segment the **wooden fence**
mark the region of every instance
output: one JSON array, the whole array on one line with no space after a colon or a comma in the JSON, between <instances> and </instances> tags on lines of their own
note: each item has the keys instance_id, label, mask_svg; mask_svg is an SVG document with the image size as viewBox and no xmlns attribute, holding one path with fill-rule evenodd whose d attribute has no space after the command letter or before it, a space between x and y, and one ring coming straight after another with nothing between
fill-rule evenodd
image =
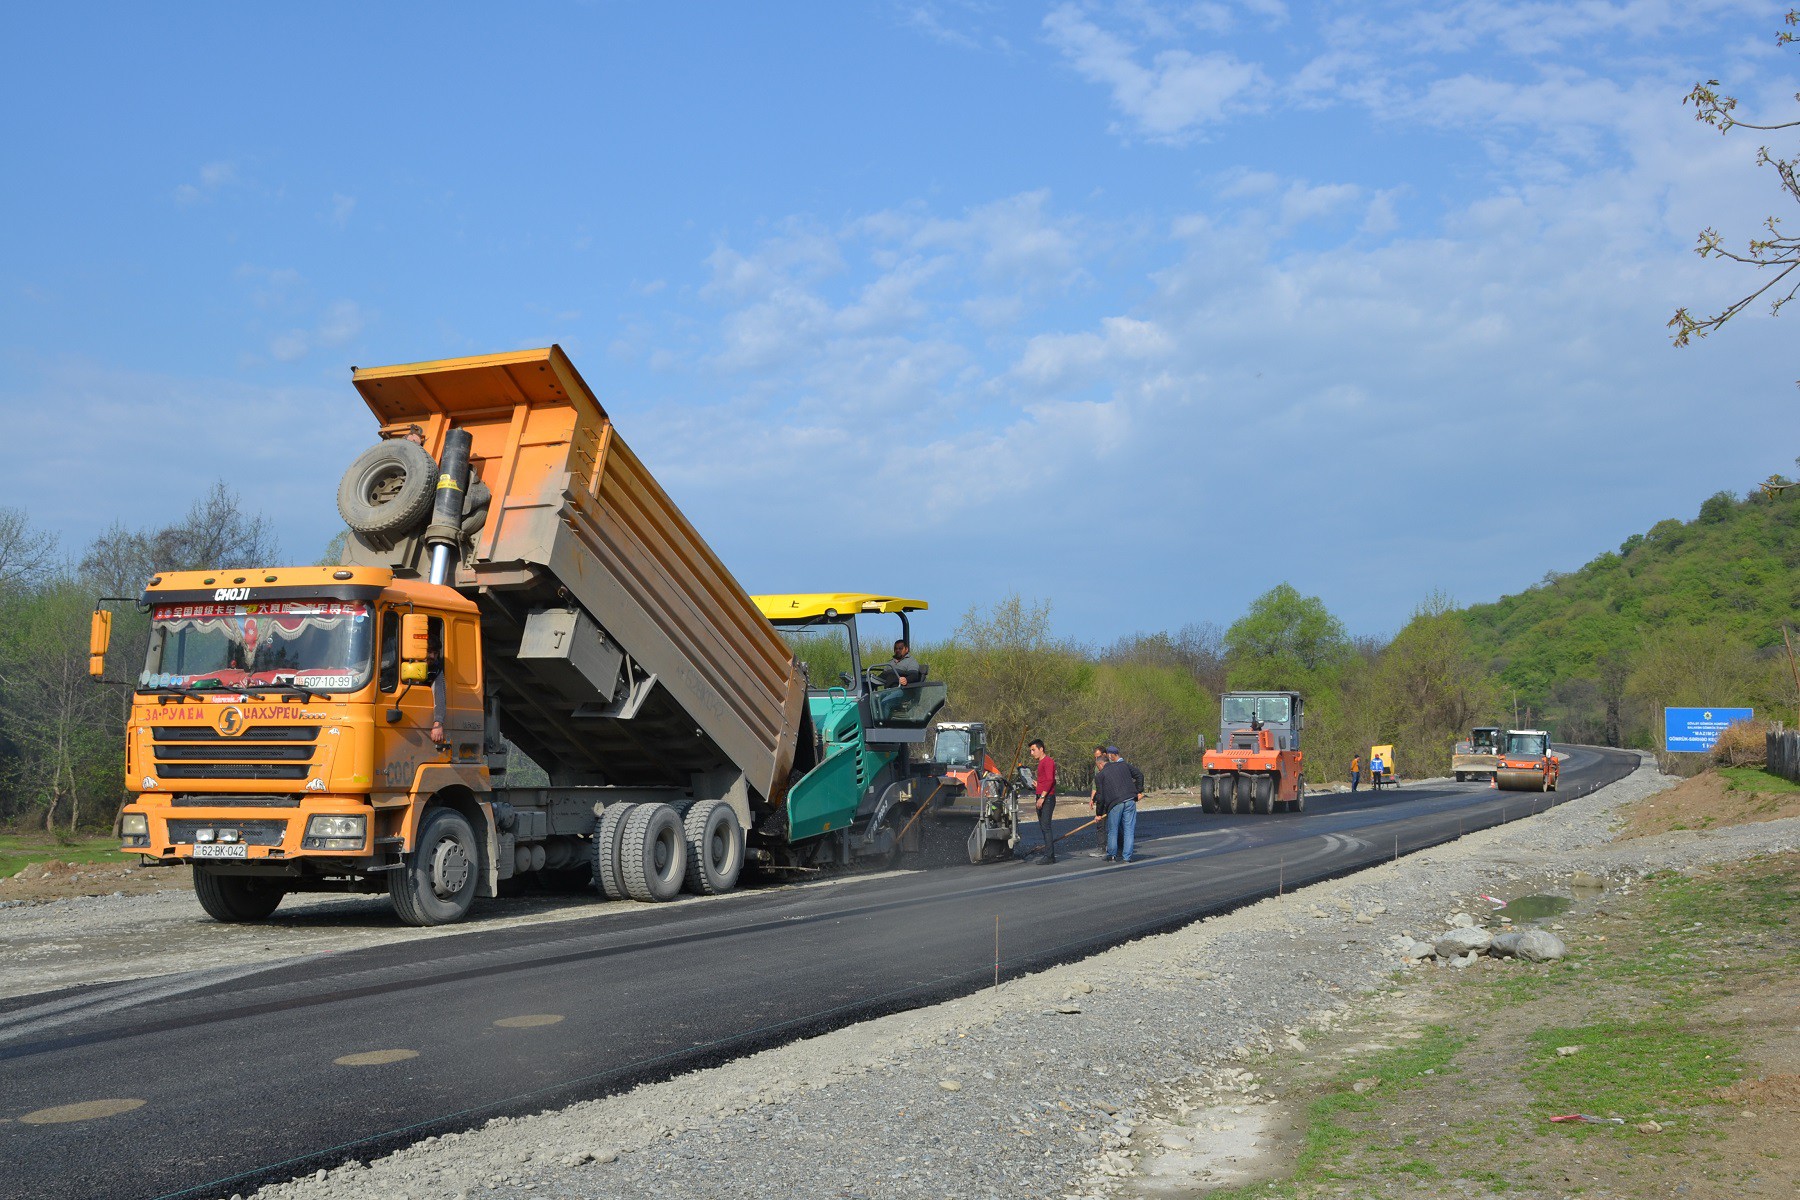
<instances>
[{"instance_id":1,"label":"wooden fence","mask_svg":"<svg viewBox=\"0 0 1800 1200\"><path fill-rule=\"evenodd\" d=\"M1767 770L1790 780L1800 782L1800 731L1786 730L1777 725L1767 733Z\"/></svg>"}]
</instances>

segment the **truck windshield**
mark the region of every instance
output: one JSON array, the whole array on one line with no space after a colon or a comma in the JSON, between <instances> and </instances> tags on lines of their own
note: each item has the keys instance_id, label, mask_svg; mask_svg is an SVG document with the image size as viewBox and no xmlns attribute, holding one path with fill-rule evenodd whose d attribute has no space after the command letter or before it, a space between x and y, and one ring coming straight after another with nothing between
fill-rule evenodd
<instances>
[{"instance_id":1,"label":"truck windshield","mask_svg":"<svg viewBox=\"0 0 1800 1200\"><path fill-rule=\"evenodd\" d=\"M361 602L301 601L265 604L200 604L156 606L146 662L138 681L141 689L161 688L242 690L286 684L317 692L351 692L363 687L371 678L373 627L370 605Z\"/></svg>"},{"instance_id":2,"label":"truck windshield","mask_svg":"<svg viewBox=\"0 0 1800 1200\"><path fill-rule=\"evenodd\" d=\"M1222 705L1222 721L1227 724L1247 724L1255 717L1265 724L1285 724L1289 722L1291 703L1290 698L1285 696L1225 696Z\"/></svg>"},{"instance_id":3,"label":"truck windshield","mask_svg":"<svg viewBox=\"0 0 1800 1200\"><path fill-rule=\"evenodd\" d=\"M836 687L856 692L855 682L851 674L853 665L850 641L850 627L847 623L822 621L815 623L777 626L779 631L805 672L810 690L821 691Z\"/></svg>"},{"instance_id":4,"label":"truck windshield","mask_svg":"<svg viewBox=\"0 0 1800 1200\"><path fill-rule=\"evenodd\" d=\"M967 765L972 761L971 748L971 730L940 729L936 731L933 759L938 764L962 766Z\"/></svg>"},{"instance_id":5,"label":"truck windshield","mask_svg":"<svg viewBox=\"0 0 1800 1200\"><path fill-rule=\"evenodd\" d=\"M1541 733L1519 734L1507 734L1505 754L1509 757L1529 758L1541 757L1546 753L1547 743L1547 735Z\"/></svg>"}]
</instances>

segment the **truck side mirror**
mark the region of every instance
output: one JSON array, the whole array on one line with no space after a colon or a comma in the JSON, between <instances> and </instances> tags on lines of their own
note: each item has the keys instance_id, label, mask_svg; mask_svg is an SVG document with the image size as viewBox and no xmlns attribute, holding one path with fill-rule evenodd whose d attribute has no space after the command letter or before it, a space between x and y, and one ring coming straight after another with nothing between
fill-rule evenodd
<instances>
[{"instance_id":1,"label":"truck side mirror","mask_svg":"<svg viewBox=\"0 0 1800 1200\"><path fill-rule=\"evenodd\" d=\"M113 613L104 609L96 609L92 615L90 634L90 653L89 672L91 677L98 678L105 673L105 656L109 647Z\"/></svg>"},{"instance_id":2,"label":"truck side mirror","mask_svg":"<svg viewBox=\"0 0 1800 1200\"><path fill-rule=\"evenodd\" d=\"M1206 752L1207 748L1207 739L1204 734L1197 735L1198 750L1202 753Z\"/></svg>"},{"instance_id":3,"label":"truck side mirror","mask_svg":"<svg viewBox=\"0 0 1800 1200\"><path fill-rule=\"evenodd\" d=\"M419 613L406 613L401 615L400 648L400 678L403 683L425 683L428 677L429 631L429 616Z\"/></svg>"}]
</instances>

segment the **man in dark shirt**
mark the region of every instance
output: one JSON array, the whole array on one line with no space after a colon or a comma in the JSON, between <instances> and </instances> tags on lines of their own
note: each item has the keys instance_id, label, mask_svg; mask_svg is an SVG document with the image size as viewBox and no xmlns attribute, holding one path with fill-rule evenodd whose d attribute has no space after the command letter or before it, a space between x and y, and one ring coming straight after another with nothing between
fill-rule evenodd
<instances>
[{"instance_id":1,"label":"man in dark shirt","mask_svg":"<svg viewBox=\"0 0 1800 1200\"><path fill-rule=\"evenodd\" d=\"M1144 777L1139 769L1124 760L1117 747L1109 745L1104 749L1107 761L1097 777L1097 792L1107 816L1106 860L1129 864L1134 856L1137 806L1143 795Z\"/></svg>"},{"instance_id":2,"label":"man in dark shirt","mask_svg":"<svg viewBox=\"0 0 1800 1200\"><path fill-rule=\"evenodd\" d=\"M1108 762L1104 746L1096 746L1093 751L1094 761L1094 770L1092 787L1090 793L1090 815L1097 819L1104 819L1106 811L1099 792L1099 774ZM1103 820L1095 830L1096 849L1090 853L1092 857L1106 858L1105 825Z\"/></svg>"},{"instance_id":3,"label":"man in dark shirt","mask_svg":"<svg viewBox=\"0 0 1800 1200\"><path fill-rule=\"evenodd\" d=\"M922 671L919 663L913 657L908 644L905 640L896 640L893 647L893 660L881 668L884 683L888 686L906 686L919 681Z\"/></svg>"},{"instance_id":4,"label":"man in dark shirt","mask_svg":"<svg viewBox=\"0 0 1800 1200\"><path fill-rule=\"evenodd\" d=\"M1053 820L1056 801L1056 762L1047 753L1044 742L1040 739L1033 739L1028 746L1028 752L1036 763L1034 790L1037 817L1044 846L1044 863L1056 863L1055 840L1053 830Z\"/></svg>"}]
</instances>

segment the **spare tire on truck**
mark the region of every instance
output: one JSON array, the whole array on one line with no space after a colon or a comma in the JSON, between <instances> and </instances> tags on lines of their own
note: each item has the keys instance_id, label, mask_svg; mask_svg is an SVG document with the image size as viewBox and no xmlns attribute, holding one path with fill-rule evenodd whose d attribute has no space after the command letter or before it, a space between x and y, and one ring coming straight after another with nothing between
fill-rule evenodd
<instances>
[{"instance_id":1,"label":"spare tire on truck","mask_svg":"<svg viewBox=\"0 0 1800 1200\"><path fill-rule=\"evenodd\" d=\"M438 465L424 448L405 438L391 438L371 447L355 460L340 481L336 505L344 522L357 533L387 537L404 535L427 519L433 499Z\"/></svg>"}]
</instances>

